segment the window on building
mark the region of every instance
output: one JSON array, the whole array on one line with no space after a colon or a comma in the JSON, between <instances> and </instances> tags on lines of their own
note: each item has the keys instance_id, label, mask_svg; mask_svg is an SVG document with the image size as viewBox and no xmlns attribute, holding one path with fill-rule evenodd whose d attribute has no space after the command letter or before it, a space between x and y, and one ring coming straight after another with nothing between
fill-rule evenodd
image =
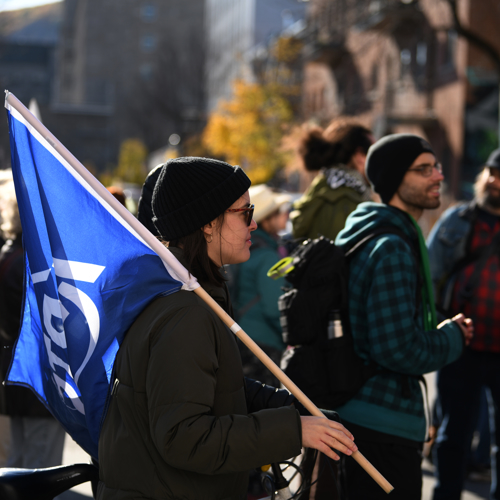
<instances>
[{"instance_id":1,"label":"window on building","mask_svg":"<svg viewBox=\"0 0 500 500\"><path fill-rule=\"evenodd\" d=\"M109 104L109 82L104 79L96 78L87 78L85 82L85 103L92 105L105 105Z\"/></svg>"},{"instance_id":2,"label":"window on building","mask_svg":"<svg viewBox=\"0 0 500 500\"><path fill-rule=\"evenodd\" d=\"M142 6L140 11L142 20L147 22L151 22L155 20L157 13L157 9L155 5L150 4L146 4Z\"/></svg>"},{"instance_id":3,"label":"window on building","mask_svg":"<svg viewBox=\"0 0 500 500\"><path fill-rule=\"evenodd\" d=\"M443 66L449 68L454 66L454 62L456 49L457 39L457 33L453 30L448 30L446 33L446 37L444 45Z\"/></svg>"},{"instance_id":4,"label":"window on building","mask_svg":"<svg viewBox=\"0 0 500 500\"><path fill-rule=\"evenodd\" d=\"M142 79L146 81L151 80L151 79L153 75L153 68L151 64L147 63L140 66L140 75Z\"/></svg>"},{"instance_id":5,"label":"window on building","mask_svg":"<svg viewBox=\"0 0 500 500\"><path fill-rule=\"evenodd\" d=\"M400 76L402 76L406 74L410 69L411 64L412 60L412 54L410 49L406 48L401 50L400 55Z\"/></svg>"},{"instance_id":6,"label":"window on building","mask_svg":"<svg viewBox=\"0 0 500 500\"><path fill-rule=\"evenodd\" d=\"M141 47L144 52L153 52L156 47L156 37L153 35L146 35L141 38Z\"/></svg>"},{"instance_id":7,"label":"window on building","mask_svg":"<svg viewBox=\"0 0 500 500\"><path fill-rule=\"evenodd\" d=\"M427 62L427 44L424 42L420 42L417 44L416 57L416 61L419 66L425 66Z\"/></svg>"}]
</instances>

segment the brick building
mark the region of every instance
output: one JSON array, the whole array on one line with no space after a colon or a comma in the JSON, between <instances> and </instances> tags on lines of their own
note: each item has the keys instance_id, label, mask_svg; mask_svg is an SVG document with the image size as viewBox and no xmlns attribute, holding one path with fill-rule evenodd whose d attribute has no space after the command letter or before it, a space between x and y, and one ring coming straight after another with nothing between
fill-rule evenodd
<instances>
[{"instance_id":1,"label":"brick building","mask_svg":"<svg viewBox=\"0 0 500 500\"><path fill-rule=\"evenodd\" d=\"M373 130L376 138L388 133L409 132L423 135L431 142L443 164L451 193L457 197L469 194L477 167L497 144L499 75L489 57L457 33L449 3L444 0L310 0L303 92L303 111L306 119L315 119L323 123L341 114L354 115ZM496 35L500 20L500 2L496 0L458 0L458 14L462 25L482 37L500 53L500 38Z\"/></svg>"}]
</instances>

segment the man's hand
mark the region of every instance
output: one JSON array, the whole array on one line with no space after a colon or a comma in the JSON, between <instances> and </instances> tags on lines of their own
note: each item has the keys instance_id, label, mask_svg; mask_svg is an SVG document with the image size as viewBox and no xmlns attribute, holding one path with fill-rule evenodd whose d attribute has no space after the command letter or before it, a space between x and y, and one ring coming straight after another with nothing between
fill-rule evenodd
<instances>
[{"instance_id":1,"label":"man's hand","mask_svg":"<svg viewBox=\"0 0 500 500\"><path fill-rule=\"evenodd\" d=\"M341 459L334 449L349 456L359 448L353 443L354 437L342 424L322 417L307 416L301 417L302 431L302 443L304 447L315 448L329 457L335 460Z\"/></svg>"},{"instance_id":2,"label":"man's hand","mask_svg":"<svg viewBox=\"0 0 500 500\"><path fill-rule=\"evenodd\" d=\"M449 321L455 322L460 328L462 332L464 337L465 345L469 345L473 337L474 330L473 321L469 318L465 318L464 314L461 313L450 319L438 325L438 328Z\"/></svg>"}]
</instances>

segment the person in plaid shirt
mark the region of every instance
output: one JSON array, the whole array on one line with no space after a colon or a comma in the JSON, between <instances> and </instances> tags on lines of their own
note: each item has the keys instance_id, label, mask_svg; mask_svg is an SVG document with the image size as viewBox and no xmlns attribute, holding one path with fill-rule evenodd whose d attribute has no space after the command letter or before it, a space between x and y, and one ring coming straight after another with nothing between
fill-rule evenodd
<instances>
[{"instance_id":1,"label":"person in plaid shirt","mask_svg":"<svg viewBox=\"0 0 500 500\"><path fill-rule=\"evenodd\" d=\"M474 428L478 418L482 386L489 386L496 409L500 403L500 264L499 260L500 244L500 148L490 155L475 184L475 197L470 203L462 203L447 210L437 222L428 238L431 274L437 291L438 303L447 311L462 311L473 319L475 327L475 336L460 359L440 370L438 377L438 413L442 421L434 448L438 480L433 499L459 499L462 491ZM500 464L497 460L492 460L492 464L496 464L492 471L492 489L491 498L500 498L500 488L496 485ZM495 415L495 428L500 429L500 418ZM492 447L493 453L497 454L496 447Z\"/></svg>"},{"instance_id":2,"label":"person in plaid shirt","mask_svg":"<svg viewBox=\"0 0 500 500\"><path fill-rule=\"evenodd\" d=\"M366 172L375 192L380 195L382 203L363 203L348 217L345 227L337 237L336 244L348 249L379 227L391 226L400 230L406 237L395 234L382 234L371 239L355 253L350 262L349 295L349 314L356 353L363 359L379 365L378 373L367 381L354 397L344 405L336 409L345 424L356 436L356 442L366 457L395 486L390 499L420 500L422 487L421 464L421 448L426 436L426 419L423 396L419 380L424 373L434 371L458 359L466 342L472 337L472 322L461 314L437 326L427 252L424 239L416 221L426 209L437 208L440 203L440 185L443 179L441 168L430 145L420 137L409 134L393 134L380 139L368 151ZM346 459L342 461L340 475L343 498L350 500L383 499L387 495L351 460Z\"/></svg>"}]
</instances>

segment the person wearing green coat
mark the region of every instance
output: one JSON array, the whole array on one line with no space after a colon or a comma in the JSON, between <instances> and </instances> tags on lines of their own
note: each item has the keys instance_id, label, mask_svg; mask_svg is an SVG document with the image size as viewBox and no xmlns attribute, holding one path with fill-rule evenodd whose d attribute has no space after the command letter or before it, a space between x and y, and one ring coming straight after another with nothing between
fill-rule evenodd
<instances>
[{"instance_id":1,"label":"person wearing green coat","mask_svg":"<svg viewBox=\"0 0 500 500\"><path fill-rule=\"evenodd\" d=\"M186 290L154 299L131 326L117 354L111 382L113 388L107 413L102 426L99 443L100 480L97 493L97 500L243 500L246 496L248 471L260 466L289 458L299 453L302 446L314 447L337 461L339 452L350 455L357 450L352 434L339 423L330 419L299 414L300 404L286 391L280 391L244 378L234 335L197 294ZM245 262L250 256L251 234L256 228L248 191L250 181L242 169L217 160L202 158L177 158L164 165L155 185L152 199L153 221L162 239L208 294L231 315L232 309L224 278L220 271L223 264Z\"/></svg>"},{"instance_id":2,"label":"person wearing green coat","mask_svg":"<svg viewBox=\"0 0 500 500\"><path fill-rule=\"evenodd\" d=\"M318 171L317 175L304 195L294 203L290 217L293 227L293 236L297 239L316 238L323 235L333 241L344 226L346 218L360 203L371 199L371 193L364 172L366 154L373 141L370 130L350 120L340 119L332 122L325 130L315 128L307 132L302 139L300 151L305 168L309 171Z\"/></svg>"}]
</instances>

